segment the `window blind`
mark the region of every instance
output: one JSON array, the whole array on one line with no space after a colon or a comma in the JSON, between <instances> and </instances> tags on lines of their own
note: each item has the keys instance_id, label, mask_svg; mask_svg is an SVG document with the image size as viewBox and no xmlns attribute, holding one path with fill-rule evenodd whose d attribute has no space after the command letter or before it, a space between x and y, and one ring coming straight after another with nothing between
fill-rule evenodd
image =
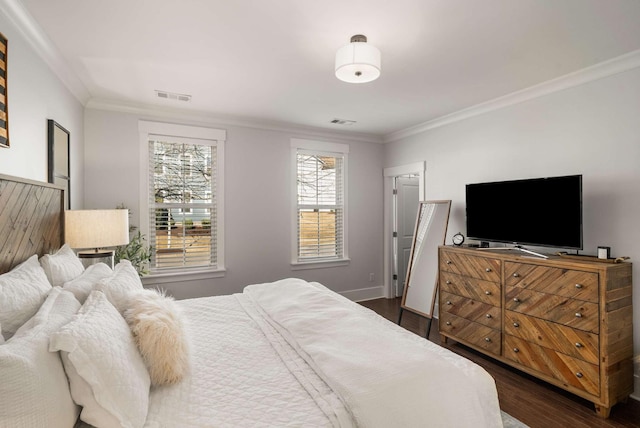
<instances>
[{"instance_id":1,"label":"window blind","mask_svg":"<svg viewBox=\"0 0 640 428\"><path fill-rule=\"evenodd\" d=\"M148 148L149 152L149 217L150 243L154 249L151 263L153 271L182 268L216 267L217 241L217 207L215 190L217 173L216 150L215 141L168 137L150 135Z\"/></svg>"},{"instance_id":2,"label":"window blind","mask_svg":"<svg viewBox=\"0 0 640 428\"><path fill-rule=\"evenodd\" d=\"M324 153L298 149L296 161L297 199L297 234L298 248L297 255L299 261L310 261L342 258L344 253L344 156L339 153Z\"/></svg>"}]
</instances>

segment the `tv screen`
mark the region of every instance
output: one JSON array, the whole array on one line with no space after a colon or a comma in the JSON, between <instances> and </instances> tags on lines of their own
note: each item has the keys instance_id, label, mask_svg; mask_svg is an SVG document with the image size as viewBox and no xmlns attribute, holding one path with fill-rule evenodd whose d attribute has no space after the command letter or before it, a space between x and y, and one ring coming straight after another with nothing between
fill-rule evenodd
<instances>
[{"instance_id":1,"label":"tv screen","mask_svg":"<svg viewBox=\"0 0 640 428\"><path fill-rule=\"evenodd\" d=\"M470 184L466 184L466 221L468 237L475 240L572 249L582 249L582 175L577 175Z\"/></svg>"}]
</instances>

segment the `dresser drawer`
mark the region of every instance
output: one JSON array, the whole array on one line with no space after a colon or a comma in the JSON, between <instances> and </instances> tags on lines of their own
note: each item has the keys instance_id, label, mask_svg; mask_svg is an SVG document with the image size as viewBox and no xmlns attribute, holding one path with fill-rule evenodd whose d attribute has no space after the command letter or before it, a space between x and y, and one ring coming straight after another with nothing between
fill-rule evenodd
<instances>
[{"instance_id":1,"label":"dresser drawer","mask_svg":"<svg viewBox=\"0 0 640 428\"><path fill-rule=\"evenodd\" d=\"M445 291L496 306L501 306L501 289L499 283L467 277L447 272L441 272L440 281L440 290Z\"/></svg>"},{"instance_id":2,"label":"dresser drawer","mask_svg":"<svg viewBox=\"0 0 640 428\"><path fill-rule=\"evenodd\" d=\"M440 332L450 335L456 339L464 341L495 355L499 357L501 350L501 334L499 330L495 330L491 328L457 316L442 310L439 321L440 325Z\"/></svg>"},{"instance_id":3,"label":"dresser drawer","mask_svg":"<svg viewBox=\"0 0 640 428\"><path fill-rule=\"evenodd\" d=\"M506 287L505 294L505 309L544 319L574 328L593 333L599 333L599 316L598 305L593 303L550 294L542 293L516 287Z\"/></svg>"},{"instance_id":4,"label":"dresser drawer","mask_svg":"<svg viewBox=\"0 0 640 428\"><path fill-rule=\"evenodd\" d=\"M574 358L551 349L542 347L530 342L505 334L504 339L504 357L510 360L558 380L564 384L573 386L594 395L599 395L600 390L599 379L599 366Z\"/></svg>"},{"instance_id":5,"label":"dresser drawer","mask_svg":"<svg viewBox=\"0 0 640 428\"><path fill-rule=\"evenodd\" d=\"M598 303L598 285L599 275L596 273L526 264L522 263L506 262L504 264L505 285L508 287L516 287L528 289L550 294L554 294L566 297Z\"/></svg>"},{"instance_id":6,"label":"dresser drawer","mask_svg":"<svg viewBox=\"0 0 640 428\"><path fill-rule=\"evenodd\" d=\"M599 339L598 335L529 316L524 315L516 312L505 311L505 320L504 333L518 337L546 348L554 349L560 352L593 364L599 364Z\"/></svg>"},{"instance_id":7,"label":"dresser drawer","mask_svg":"<svg viewBox=\"0 0 640 428\"><path fill-rule=\"evenodd\" d=\"M501 312L500 307L481 302L471 299L446 292L441 290L441 298L439 307L441 312L447 312L452 314L487 326L497 330L501 329Z\"/></svg>"},{"instance_id":8,"label":"dresser drawer","mask_svg":"<svg viewBox=\"0 0 640 428\"><path fill-rule=\"evenodd\" d=\"M440 250L439 264L440 270L457 274L461 274L465 276L495 282L500 282L501 278L501 261L498 259L468 255L445 249Z\"/></svg>"}]
</instances>

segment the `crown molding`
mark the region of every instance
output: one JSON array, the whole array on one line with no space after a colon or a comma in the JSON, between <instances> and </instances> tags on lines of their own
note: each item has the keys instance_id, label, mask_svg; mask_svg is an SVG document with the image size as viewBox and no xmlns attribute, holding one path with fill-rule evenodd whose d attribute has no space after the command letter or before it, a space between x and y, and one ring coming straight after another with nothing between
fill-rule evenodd
<instances>
[{"instance_id":1,"label":"crown molding","mask_svg":"<svg viewBox=\"0 0 640 428\"><path fill-rule=\"evenodd\" d=\"M492 100L407 128L386 135L382 138L385 143L395 141L433 129L506 107L544 96L627 71L640 67L640 49L568 74Z\"/></svg>"},{"instance_id":2,"label":"crown molding","mask_svg":"<svg viewBox=\"0 0 640 428\"><path fill-rule=\"evenodd\" d=\"M3 13L13 24L18 32L20 32L28 43L61 81L78 100L81 104L85 105L90 98L90 94L87 89L77 76L68 66L62 57L59 51L19 0L0 0L0 9Z\"/></svg>"},{"instance_id":3,"label":"crown molding","mask_svg":"<svg viewBox=\"0 0 640 428\"><path fill-rule=\"evenodd\" d=\"M382 137L378 135L353 132L337 132L315 127L300 126L285 122L269 121L229 115L215 115L208 113L165 108L141 104L126 104L119 101L91 98L84 107L88 109L103 110L138 115L141 119L160 120L178 120L194 124L202 124L218 126L235 126L247 128L288 133L291 138L307 138L312 137L329 139L333 141L348 142L383 143Z\"/></svg>"}]
</instances>

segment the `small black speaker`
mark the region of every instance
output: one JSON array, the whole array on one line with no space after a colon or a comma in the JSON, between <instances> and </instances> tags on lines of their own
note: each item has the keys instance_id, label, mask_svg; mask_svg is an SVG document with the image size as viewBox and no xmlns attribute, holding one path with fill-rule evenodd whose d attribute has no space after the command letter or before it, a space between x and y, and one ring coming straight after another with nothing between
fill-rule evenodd
<instances>
[{"instance_id":1,"label":"small black speaker","mask_svg":"<svg viewBox=\"0 0 640 428\"><path fill-rule=\"evenodd\" d=\"M480 248L488 248L490 247L489 242L485 241L481 241L480 244Z\"/></svg>"}]
</instances>

